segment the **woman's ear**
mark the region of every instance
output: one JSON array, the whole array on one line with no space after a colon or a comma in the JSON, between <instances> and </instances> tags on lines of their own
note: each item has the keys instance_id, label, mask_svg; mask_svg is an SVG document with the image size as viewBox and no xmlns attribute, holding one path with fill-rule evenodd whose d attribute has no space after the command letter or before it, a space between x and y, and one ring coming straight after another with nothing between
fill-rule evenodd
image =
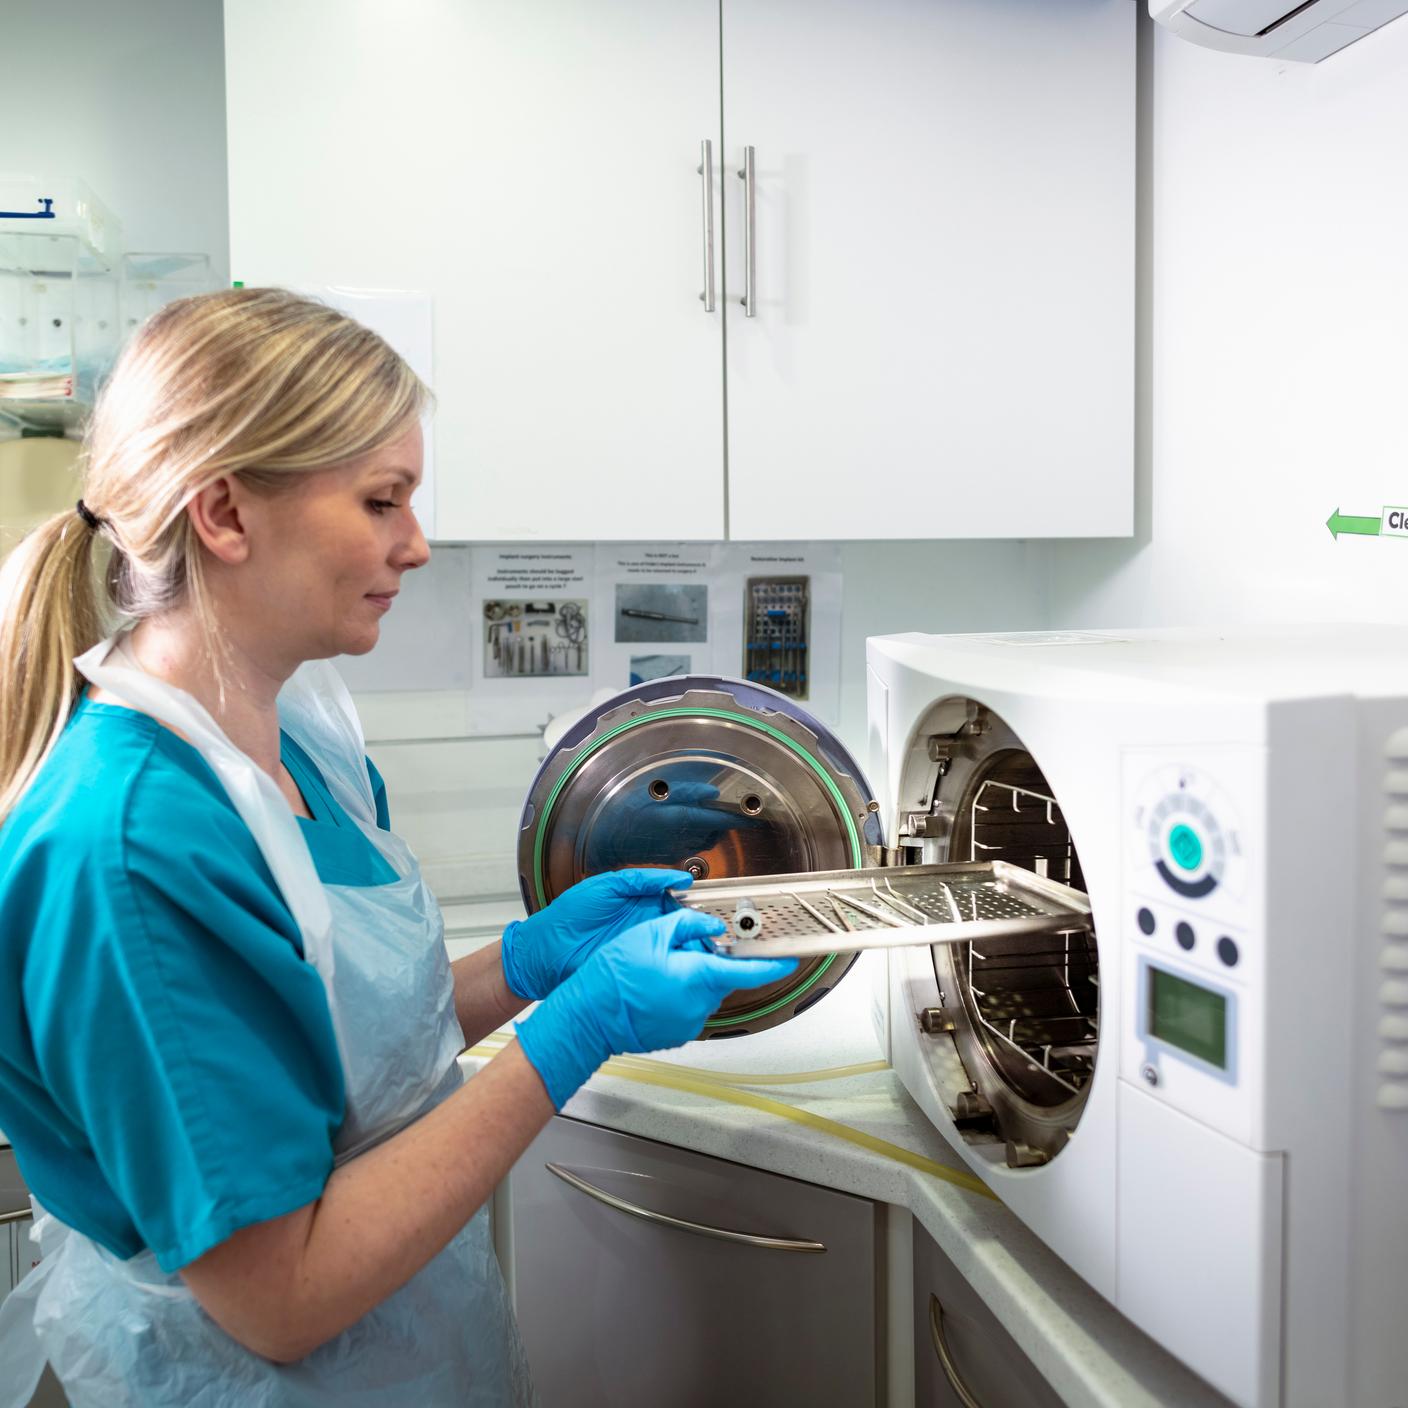
<instances>
[{"instance_id":1,"label":"woman's ear","mask_svg":"<svg viewBox=\"0 0 1408 1408\"><path fill-rule=\"evenodd\" d=\"M204 547L223 564L234 565L244 562L249 557L250 545L242 509L245 498L242 486L230 476L222 476L201 490L188 504L187 512L192 524Z\"/></svg>"}]
</instances>

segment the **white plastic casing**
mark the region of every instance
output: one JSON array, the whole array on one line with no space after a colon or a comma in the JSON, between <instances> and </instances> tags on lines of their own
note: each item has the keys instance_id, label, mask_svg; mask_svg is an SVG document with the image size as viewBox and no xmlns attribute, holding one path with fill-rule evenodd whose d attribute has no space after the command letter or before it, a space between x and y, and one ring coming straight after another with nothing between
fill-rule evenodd
<instances>
[{"instance_id":1,"label":"white plastic casing","mask_svg":"<svg viewBox=\"0 0 1408 1408\"><path fill-rule=\"evenodd\" d=\"M1408 0L1282 0L1149 0L1149 13L1158 22L1189 41L1224 51L1294 62L1318 62L1408 12Z\"/></svg>"},{"instance_id":2,"label":"white plastic casing","mask_svg":"<svg viewBox=\"0 0 1408 1408\"><path fill-rule=\"evenodd\" d=\"M1408 715L1408 629L1344 627L1216 634L1183 631L874 638L868 644L872 782L879 790L888 840L921 799L901 796L907 755L926 746L925 716L944 698L973 698L1001 717L1030 751L1061 807L1082 862L1096 927L1101 980L1100 1047L1086 1105L1069 1145L1043 1167L1015 1170L957 1135L943 1093L953 1087L953 1045L923 1037L914 1014L939 998L929 951L892 950L884 1002L875 1006L895 1068L921 1107L1007 1205L1089 1282L1159 1342L1243 1408L1389 1405L1408 1379L1408 1227L1400 1192L1408 1156L1408 1023ZM1174 1005L1151 1008L1151 973L1171 977Z\"/></svg>"}]
</instances>

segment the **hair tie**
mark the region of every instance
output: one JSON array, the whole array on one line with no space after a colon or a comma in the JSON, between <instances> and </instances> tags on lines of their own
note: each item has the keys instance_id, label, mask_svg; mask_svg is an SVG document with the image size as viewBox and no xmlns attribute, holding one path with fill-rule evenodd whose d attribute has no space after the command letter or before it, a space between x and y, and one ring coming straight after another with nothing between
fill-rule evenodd
<instances>
[{"instance_id":1,"label":"hair tie","mask_svg":"<svg viewBox=\"0 0 1408 1408\"><path fill-rule=\"evenodd\" d=\"M107 521L99 518L85 505L82 499L77 501L76 508L77 513L90 530L96 531L103 527L107 526Z\"/></svg>"}]
</instances>

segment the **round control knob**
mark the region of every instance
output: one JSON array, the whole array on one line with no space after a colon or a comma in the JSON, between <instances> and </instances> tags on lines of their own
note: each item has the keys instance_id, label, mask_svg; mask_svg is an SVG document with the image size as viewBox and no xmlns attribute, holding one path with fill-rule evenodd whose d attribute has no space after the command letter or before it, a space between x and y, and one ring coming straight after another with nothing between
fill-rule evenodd
<instances>
[{"instance_id":1,"label":"round control knob","mask_svg":"<svg viewBox=\"0 0 1408 1408\"><path fill-rule=\"evenodd\" d=\"M1216 891L1219 913L1244 897L1248 866L1234 798L1214 775L1188 762L1166 764L1151 769L1138 782L1130 818L1139 840L1133 853L1139 875L1137 892L1143 893L1150 869L1181 900L1204 900ZM1230 757L1220 763L1235 777L1237 759Z\"/></svg>"},{"instance_id":2,"label":"round control knob","mask_svg":"<svg viewBox=\"0 0 1408 1408\"><path fill-rule=\"evenodd\" d=\"M1170 830L1168 841L1168 848L1173 861L1184 871L1196 871L1201 864L1204 852L1202 840L1196 831L1186 823L1179 823Z\"/></svg>"},{"instance_id":3,"label":"round control knob","mask_svg":"<svg viewBox=\"0 0 1408 1408\"><path fill-rule=\"evenodd\" d=\"M1164 795L1150 810L1146 824L1148 845L1155 868L1165 883L1179 895L1189 898L1202 898L1211 893L1221 881L1225 867L1227 847L1220 825L1212 810L1201 797L1186 789L1176 793Z\"/></svg>"}]
</instances>

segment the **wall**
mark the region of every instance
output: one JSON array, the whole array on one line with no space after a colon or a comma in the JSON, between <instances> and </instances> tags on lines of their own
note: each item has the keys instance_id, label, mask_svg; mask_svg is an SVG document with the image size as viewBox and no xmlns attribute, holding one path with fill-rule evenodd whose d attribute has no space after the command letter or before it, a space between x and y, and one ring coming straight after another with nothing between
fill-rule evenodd
<instances>
[{"instance_id":1,"label":"wall","mask_svg":"<svg viewBox=\"0 0 1408 1408\"><path fill-rule=\"evenodd\" d=\"M46 0L4 0L0 45L5 73L0 85L0 132L5 133L0 169L82 178L124 224L126 248L208 253L218 285L229 282L228 217L225 141L223 10L221 0L74 0L58 7Z\"/></svg>"},{"instance_id":2,"label":"wall","mask_svg":"<svg viewBox=\"0 0 1408 1408\"><path fill-rule=\"evenodd\" d=\"M442 685L468 682L471 652L478 643L478 621L472 614L468 552L463 546L439 545L426 569L405 577L401 596L383 626L381 643L371 655L339 664L358 700L373 757L386 778L396 824L416 850L441 900L492 900L516 891L514 845L521 804L542 753L539 718L526 718L518 735L474 736L467 723L472 701ZM1021 542L855 542L842 545L843 599L841 621L843 677L837 730L859 758L866 753L865 638L871 634L909 630L943 631L1038 628L1046 623L1043 550ZM502 915L492 903L472 915L455 909L448 917L451 926L492 926Z\"/></svg>"},{"instance_id":3,"label":"wall","mask_svg":"<svg viewBox=\"0 0 1408 1408\"><path fill-rule=\"evenodd\" d=\"M1384 505L1408 502L1408 419L1402 407L1408 296L1402 249L1408 194L1402 178L1402 133L1408 125L1408 20L1404 18L1317 66L1281 64L1201 49L1149 24L1143 36L1141 355L1137 537L1134 542L1073 542L1046 546L1052 624L1113 626L1275 620L1408 620L1408 542L1390 538L1332 537L1325 525L1331 511L1376 516Z\"/></svg>"}]
</instances>

